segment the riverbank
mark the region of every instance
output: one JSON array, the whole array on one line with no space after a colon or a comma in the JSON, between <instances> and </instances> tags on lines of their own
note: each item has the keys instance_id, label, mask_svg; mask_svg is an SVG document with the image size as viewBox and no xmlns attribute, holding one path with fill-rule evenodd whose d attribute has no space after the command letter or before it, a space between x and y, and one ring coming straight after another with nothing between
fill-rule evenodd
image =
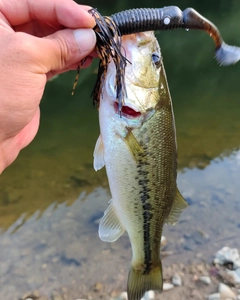
<instances>
[{"instance_id":1,"label":"riverbank","mask_svg":"<svg viewBox=\"0 0 240 300\"><path fill-rule=\"evenodd\" d=\"M189 300L187 299L201 300L205 299L212 300L240 299L240 283L236 276L233 273L234 264L232 259L225 261L224 266L217 263L209 264L204 263L183 265L185 264L173 264L164 268L164 290L161 294L159 293L150 292L145 296L144 300L177 300ZM90 288L83 284L78 284L77 282L71 286L67 286L55 291L50 297L45 296L38 291L28 292L19 299L24 300L95 300L99 299L110 300L127 300L124 288L126 284L123 274L117 274L116 270L116 276L113 280L117 279L114 290L111 284L107 284L100 281L91 286Z\"/></svg>"}]
</instances>

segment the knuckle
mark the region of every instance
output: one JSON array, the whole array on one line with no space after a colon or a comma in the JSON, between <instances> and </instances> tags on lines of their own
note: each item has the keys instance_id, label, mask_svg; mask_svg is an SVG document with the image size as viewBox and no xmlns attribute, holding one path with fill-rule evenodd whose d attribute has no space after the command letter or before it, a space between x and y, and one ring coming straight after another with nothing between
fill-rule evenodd
<instances>
[{"instance_id":1,"label":"knuckle","mask_svg":"<svg viewBox=\"0 0 240 300\"><path fill-rule=\"evenodd\" d=\"M76 47L73 44L71 40L68 36L69 35L63 34L65 35L59 35L56 40L58 44L59 52L61 67L65 67L68 64L72 57L74 52L76 51Z\"/></svg>"}]
</instances>

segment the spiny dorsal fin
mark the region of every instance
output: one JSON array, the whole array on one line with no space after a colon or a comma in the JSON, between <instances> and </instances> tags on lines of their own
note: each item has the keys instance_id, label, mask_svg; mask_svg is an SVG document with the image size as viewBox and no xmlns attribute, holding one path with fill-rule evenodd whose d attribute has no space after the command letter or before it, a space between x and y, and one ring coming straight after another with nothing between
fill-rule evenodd
<instances>
[{"instance_id":1,"label":"spiny dorsal fin","mask_svg":"<svg viewBox=\"0 0 240 300\"><path fill-rule=\"evenodd\" d=\"M93 165L95 170L96 171L100 170L105 165L104 158L104 147L102 139L100 134L99 136L96 143L93 155L94 157L94 161Z\"/></svg>"},{"instance_id":2,"label":"spiny dorsal fin","mask_svg":"<svg viewBox=\"0 0 240 300\"><path fill-rule=\"evenodd\" d=\"M115 212L115 209L113 205L111 200L109 205L108 207L104 213L104 215L101 220L99 226L99 236L102 241L110 242L114 242L115 241L123 234L125 230L121 223L120 222Z\"/></svg>"},{"instance_id":3,"label":"spiny dorsal fin","mask_svg":"<svg viewBox=\"0 0 240 300\"><path fill-rule=\"evenodd\" d=\"M169 223L173 225L177 222L179 218L181 213L188 205L188 204L180 193L177 187L176 194L173 204L172 208L168 217L166 220L166 223Z\"/></svg>"}]
</instances>

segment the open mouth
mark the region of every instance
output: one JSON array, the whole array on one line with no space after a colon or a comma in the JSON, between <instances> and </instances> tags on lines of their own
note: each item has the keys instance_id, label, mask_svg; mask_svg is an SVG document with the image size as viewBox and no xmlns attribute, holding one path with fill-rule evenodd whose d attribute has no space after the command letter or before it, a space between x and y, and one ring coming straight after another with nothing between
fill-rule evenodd
<instances>
[{"instance_id":1,"label":"open mouth","mask_svg":"<svg viewBox=\"0 0 240 300\"><path fill-rule=\"evenodd\" d=\"M127 106L124 105L122 106L121 115L124 117L131 119L137 118L141 116L141 113L136 111L133 109ZM114 102L114 108L117 114L119 112L118 107L118 102Z\"/></svg>"}]
</instances>

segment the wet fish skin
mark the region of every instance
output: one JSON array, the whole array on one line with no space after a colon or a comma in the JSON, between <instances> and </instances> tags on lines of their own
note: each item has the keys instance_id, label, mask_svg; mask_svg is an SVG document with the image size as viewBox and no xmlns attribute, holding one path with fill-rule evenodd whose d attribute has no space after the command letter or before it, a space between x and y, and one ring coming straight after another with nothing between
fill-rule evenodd
<instances>
[{"instance_id":1,"label":"wet fish skin","mask_svg":"<svg viewBox=\"0 0 240 300\"><path fill-rule=\"evenodd\" d=\"M148 32L130 35L123 38L123 46L126 52L126 57L132 63L127 66L125 76L127 95L124 106L138 113L134 115L131 110L123 108L121 119L116 108L114 85L114 66L110 64L103 91L99 111L100 128L101 133L94 151L94 166L96 170L106 166L112 198L99 226L99 236L104 241L112 242L118 239L126 230L129 236L132 248L132 257L131 268L129 272L127 292L129 300L140 300L144 293L149 290L162 290L162 267L160 257L160 242L164 223L176 223L180 213L187 205L177 189L176 181L177 173L177 150L174 118L171 98L158 42L152 32Z\"/></svg>"}]
</instances>

